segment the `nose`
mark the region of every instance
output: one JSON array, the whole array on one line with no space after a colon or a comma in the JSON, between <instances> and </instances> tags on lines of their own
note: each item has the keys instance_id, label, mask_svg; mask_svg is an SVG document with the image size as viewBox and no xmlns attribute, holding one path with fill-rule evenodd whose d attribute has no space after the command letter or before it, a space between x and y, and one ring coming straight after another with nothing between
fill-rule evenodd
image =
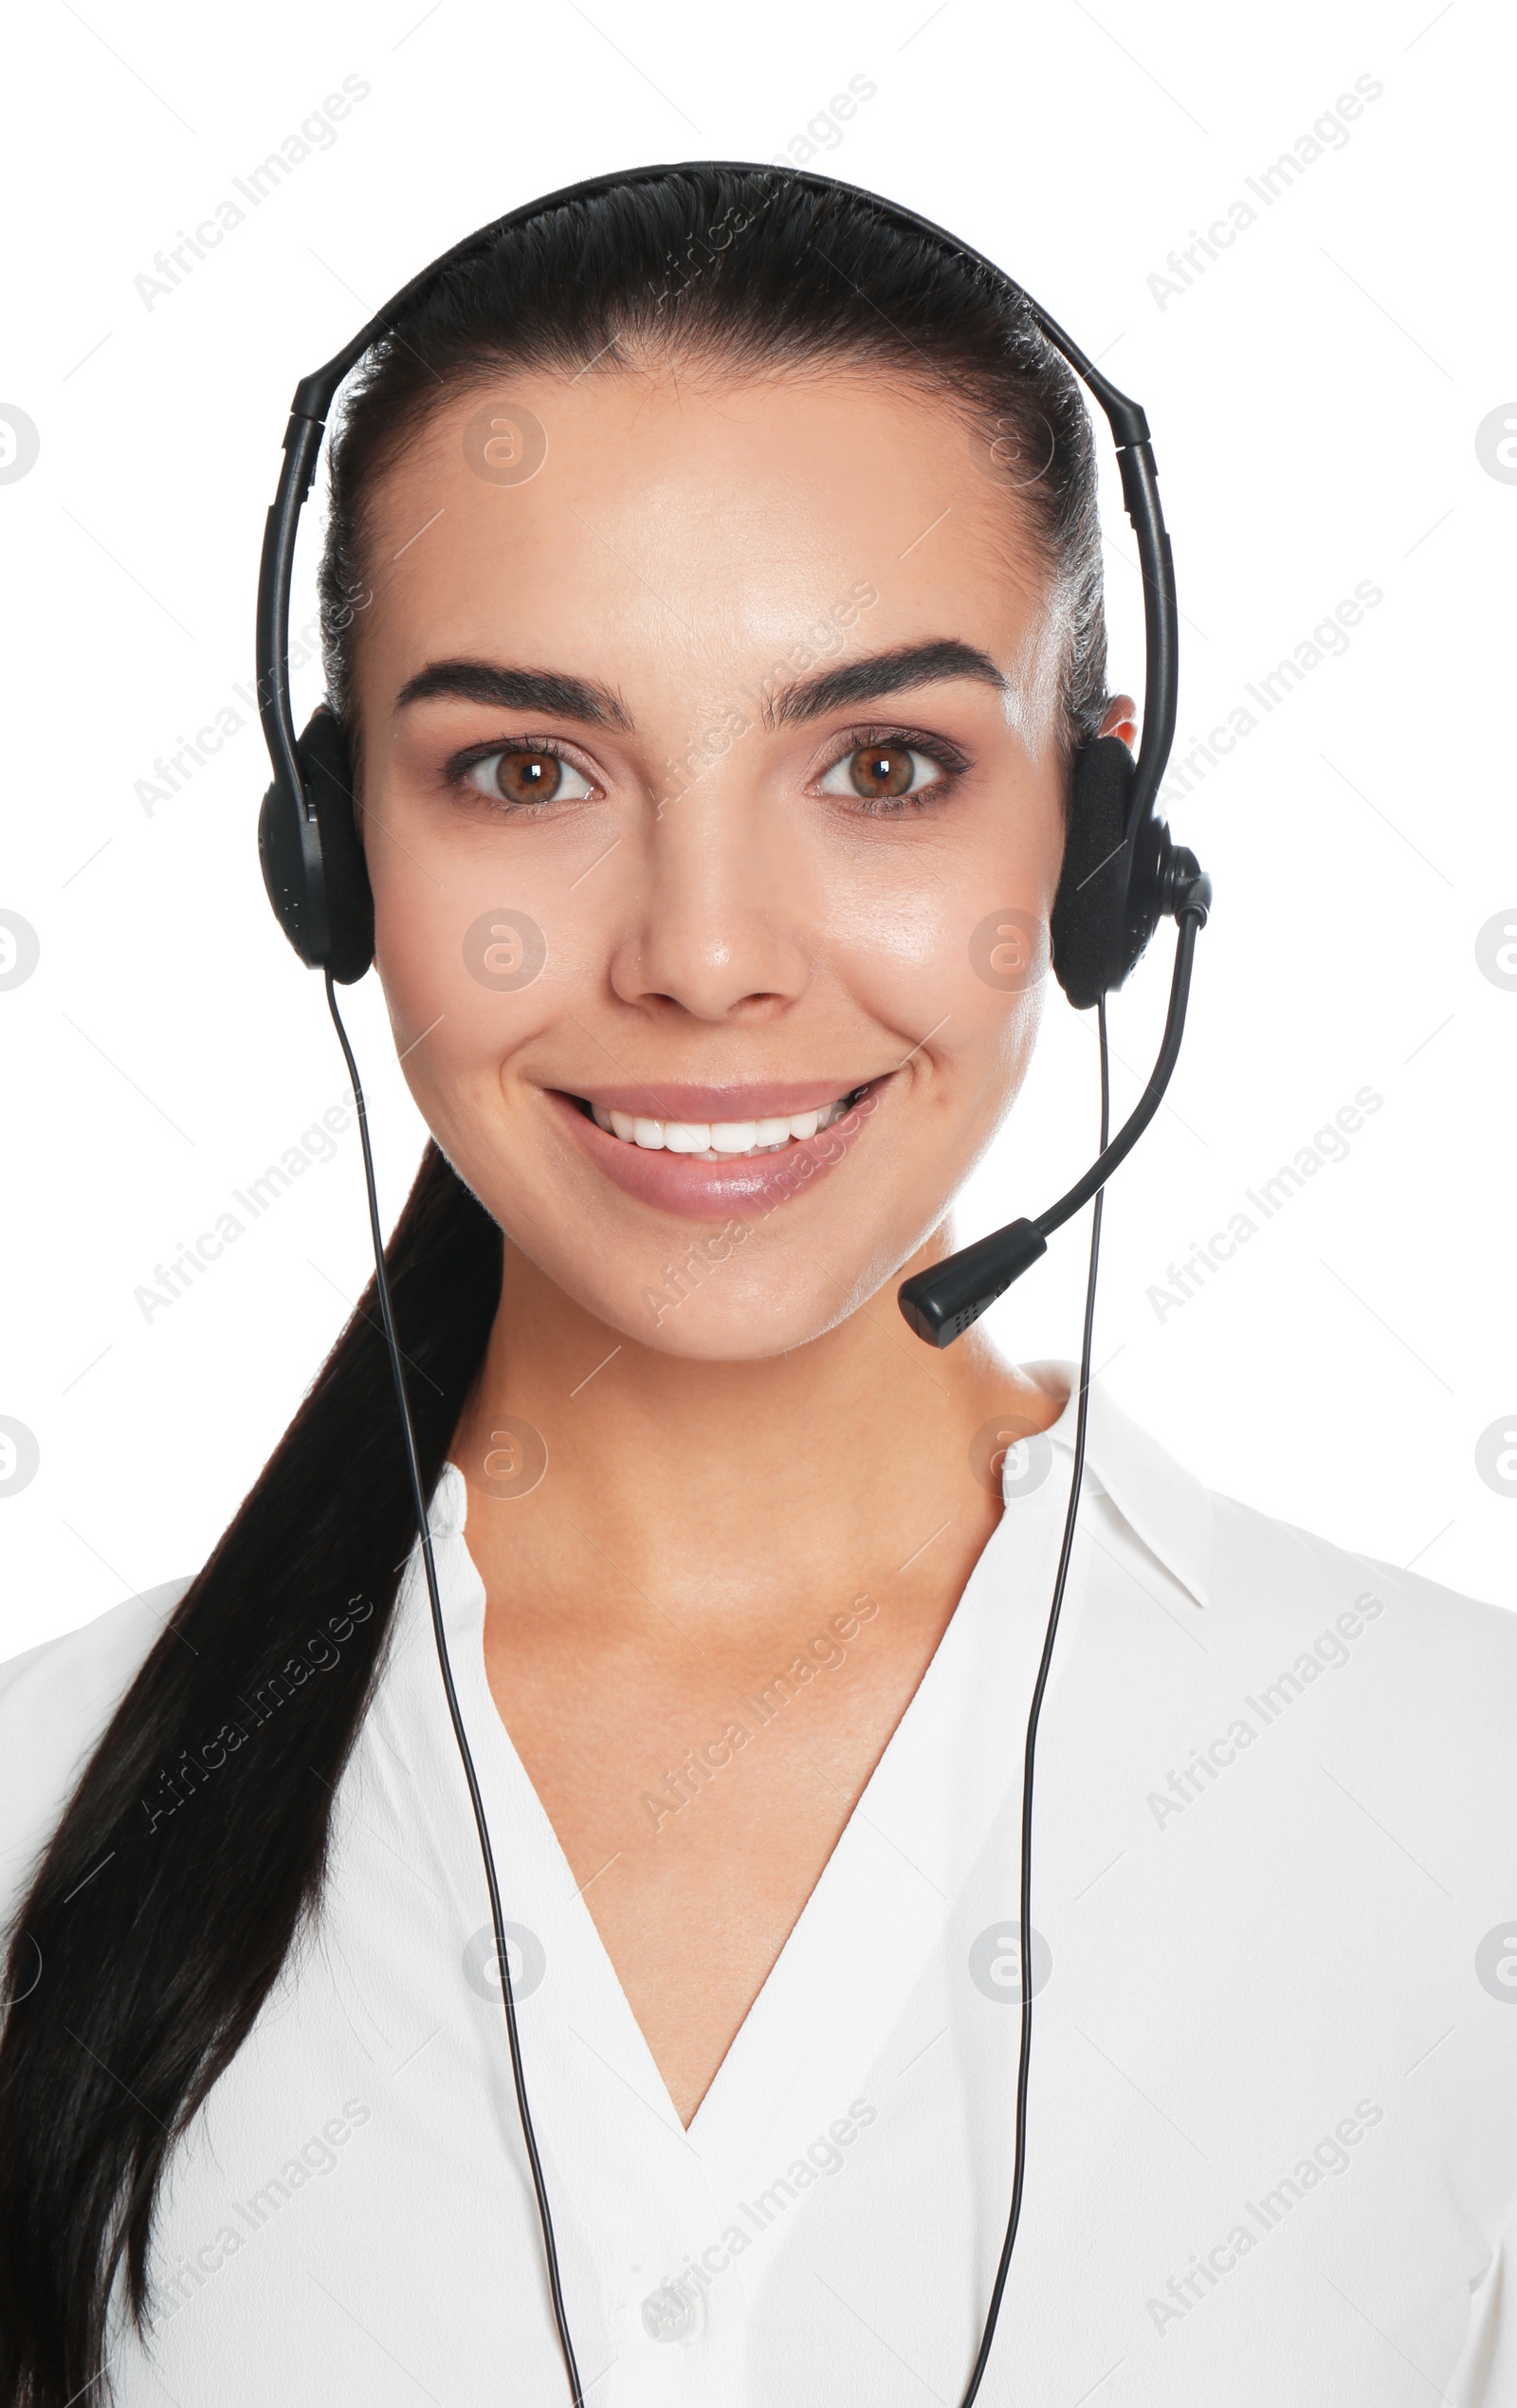
<instances>
[{"instance_id":1,"label":"nose","mask_svg":"<svg viewBox=\"0 0 1517 2408\"><path fill-rule=\"evenodd\" d=\"M787 847L781 815L765 812L762 798L746 792L735 767L712 772L663 801L648 824L640 868L633 871L635 902L612 962L612 985L621 1000L645 1009L669 1006L706 1023L780 1017L806 991L813 972L813 948L804 940L804 876L792 841Z\"/></svg>"}]
</instances>

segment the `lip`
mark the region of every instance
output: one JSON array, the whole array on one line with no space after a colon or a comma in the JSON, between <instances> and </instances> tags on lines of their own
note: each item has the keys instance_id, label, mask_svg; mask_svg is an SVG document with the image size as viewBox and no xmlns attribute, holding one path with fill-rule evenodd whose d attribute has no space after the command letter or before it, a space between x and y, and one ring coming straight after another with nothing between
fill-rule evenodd
<instances>
[{"instance_id":1,"label":"lip","mask_svg":"<svg viewBox=\"0 0 1517 2408\"><path fill-rule=\"evenodd\" d=\"M625 1193L656 1209L685 1219L720 1220L747 1213L764 1214L813 1188L850 1153L878 1108L892 1073L869 1084L867 1093L840 1120L810 1140L792 1141L782 1152L710 1162L685 1155L640 1147L601 1130L564 1091L544 1090L545 1098L583 1154ZM652 1117L748 1119L817 1108L850 1089L813 1084L718 1088L667 1085L596 1090L585 1098L612 1109L642 1111ZM652 1114L649 1098L678 1099L680 1109Z\"/></svg>"},{"instance_id":2,"label":"lip","mask_svg":"<svg viewBox=\"0 0 1517 2408\"><path fill-rule=\"evenodd\" d=\"M709 1085L676 1082L652 1082L586 1086L576 1091L582 1099L608 1111L618 1110L638 1117L689 1122L725 1122L792 1115L822 1107L853 1091L860 1082L839 1084L816 1080Z\"/></svg>"}]
</instances>

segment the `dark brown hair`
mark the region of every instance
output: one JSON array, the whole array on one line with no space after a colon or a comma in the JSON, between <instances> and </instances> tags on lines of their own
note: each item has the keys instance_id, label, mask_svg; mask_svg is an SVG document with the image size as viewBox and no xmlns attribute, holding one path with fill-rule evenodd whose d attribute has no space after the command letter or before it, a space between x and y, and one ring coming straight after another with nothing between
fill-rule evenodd
<instances>
[{"instance_id":1,"label":"dark brown hair","mask_svg":"<svg viewBox=\"0 0 1517 2408\"><path fill-rule=\"evenodd\" d=\"M298 1934L319 1908L334 1794L378 1678L412 1527L393 1398L371 1284L280 1444L115 1712L43 1854L10 1939L0 2056L0 2408L65 2408L101 2377L113 2286L145 2330L152 2217L171 2149L246 2039ZM331 513L320 586L330 699L351 728L354 643L366 593L364 510L377 483L439 403L507 367L597 373L673 356L757 373L840 369L927 389L949 402L990 473L1002 475L1045 570L1064 637L1066 735L1074 743L1095 733L1106 700L1101 560L1090 429L1076 385L1018 294L944 242L901 231L868 196L817 191L781 173L690 168L555 208L446 274L371 353L353 384L331 453ZM502 1232L431 1144L387 1252L425 1485L434 1485L484 1353L502 1286ZM286 1701L241 1744L246 1699L283 1674ZM315 1679L297 1675L312 1636L341 1622L351 1633ZM175 1811L153 1813L167 1765L175 1765Z\"/></svg>"},{"instance_id":2,"label":"dark brown hair","mask_svg":"<svg viewBox=\"0 0 1517 2408\"><path fill-rule=\"evenodd\" d=\"M438 410L512 371L603 375L667 364L758 378L782 372L850 372L929 393L948 404L987 474L1004 483L1017 533L1032 543L1062 636L1063 732L1069 748L1096 735L1108 698L1101 542L1090 423L1076 381L1016 288L949 244L901 230L868 195L816 189L782 173L691 168L565 204L526 223L449 273L367 357L350 385L330 453L328 522L320 582L328 697L358 752L353 706L355 639L374 589L366 513L381 479Z\"/></svg>"}]
</instances>

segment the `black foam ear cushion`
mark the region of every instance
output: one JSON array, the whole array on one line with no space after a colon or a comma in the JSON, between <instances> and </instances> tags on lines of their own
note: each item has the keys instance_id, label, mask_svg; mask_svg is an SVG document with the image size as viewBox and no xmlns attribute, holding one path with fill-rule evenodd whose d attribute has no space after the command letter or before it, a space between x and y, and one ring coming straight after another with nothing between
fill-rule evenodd
<instances>
[{"instance_id":1,"label":"black foam ear cushion","mask_svg":"<svg viewBox=\"0 0 1517 2408\"><path fill-rule=\"evenodd\" d=\"M1106 736L1080 748L1075 757L1068 834L1060 881L1051 919L1053 967L1061 986L1075 1009L1091 1009L1122 975L1117 965L1124 902L1122 853L1134 771L1133 757L1121 739Z\"/></svg>"},{"instance_id":2,"label":"black foam ear cushion","mask_svg":"<svg viewBox=\"0 0 1517 2408\"><path fill-rule=\"evenodd\" d=\"M297 754L315 812L325 893L328 941L323 958L316 952L300 823L276 784L266 790L260 816L259 844L265 887L285 934L301 958L313 966L329 967L337 983L355 983L372 964L375 941L374 899L356 821L352 767L343 729L324 705L314 714L297 740Z\"/></svg>"}]
</instances>

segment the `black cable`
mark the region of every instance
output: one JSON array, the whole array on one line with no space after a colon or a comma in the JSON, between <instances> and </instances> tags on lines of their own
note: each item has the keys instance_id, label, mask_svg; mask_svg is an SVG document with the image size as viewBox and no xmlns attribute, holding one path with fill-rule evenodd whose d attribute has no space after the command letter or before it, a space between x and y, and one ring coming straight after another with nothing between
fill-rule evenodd
<instances>
[{"instance_id":1,"label":"black cable","mask_svg":"<svg viewBox=\"0 0 1517 2408\"><path fill-rule=\"evenodd\" d=\"M1102 1125L1102 1142L1098 1157L1063 1197L1038 1216L1033 1226L1047 1238L1096 1194L1128 1155L1156 1114L1177 1063L1185 1023L1196 938L1207 916L1204 905L1187 903L1178 912L1177 941L1170 996L1161 1048L1147 1085L1126 1122L1108 1145L1105 1117ZM1105 1038L1104 997L1100 1005Z\"/></svg>"},{"instance_id":2,"label":"black cable","mask_svg":"<svg viewBox=\"0 0 1517 2408\"><path fill-rule=\"evenodd\" d=\"M1105 1186L1095 1191L1084 1322L1072 1474L1058 1566L1040 1663L1030 1706L1025 1741L1021 1833L1019 1942L1021 1988L1021 2031L1015 2105L1013 2189L1008 2223L980 2342L961 2408L973 2408L987 2367L1018 2228L1023 2195L1032 2034L1032 1841L1035 1742L1071 1557L1084 1469L1096 1286ZM1105 995L1097 1004L1101 1083L1100 1152L1106 1150L1109 1117L1109 1068Z\"/></svg>"},{"instance_id":3,"label":"black cable","mask_svg":"<svg viewBox=\"0 0 1517 2408\"><path fill-rule=\"evenodd\" d=\"M551 2210L527 2095L497 1874L478 1780L456 1694L448 1648L430 1523L393 1314L364 1094L329 970L324 982L329 1009L349 1072L359 1129L380 1314L399 1410L438 1656L452 1726L465 1772L484 1866L520 2123L533 2178L556 2324L574 2408L584 2408L584 2396L567 2319ZM1021 1832L1019 1936L1022 2018L1015 2103L1013 2189L1007 2228L977 2357L960 2408L974 2408L988 2363L1019 2224L1024 2186L1032 2034L1032 1833L1036 1738L1071 1558L1083 1476L1088 1411L1095 1297L1105 1186L1095 1192L1082 1344L1072 1476L1053 1594L1026 1729ZM1101 1085L1100 1150L1106 1152L1109 1126L1109 1064L1105 996L1097 1004Z\"/></svg>"},{"instance_id":4,"label":"black cable","mask_svg":"<svg viewBox=\"0 0 1517 2408\"><path fill-rule=\"evenodd\" d=\"M365 1102L354 1054L338 1006L331 969L324 972L327 1001L350 1076L360 1136L379 1307L403 1429L409 1479L421 1546L435 1640L449 1713L467 1784L484 1868L519 2116L536 2196L557 2328L574 2408L584 2408L584 2398L563 2299L553 2221L527 2095L498 1881L481 1793L457 1698L448 1654L430 1529L392 1306Z\"/></svg>"}]
</instances>

